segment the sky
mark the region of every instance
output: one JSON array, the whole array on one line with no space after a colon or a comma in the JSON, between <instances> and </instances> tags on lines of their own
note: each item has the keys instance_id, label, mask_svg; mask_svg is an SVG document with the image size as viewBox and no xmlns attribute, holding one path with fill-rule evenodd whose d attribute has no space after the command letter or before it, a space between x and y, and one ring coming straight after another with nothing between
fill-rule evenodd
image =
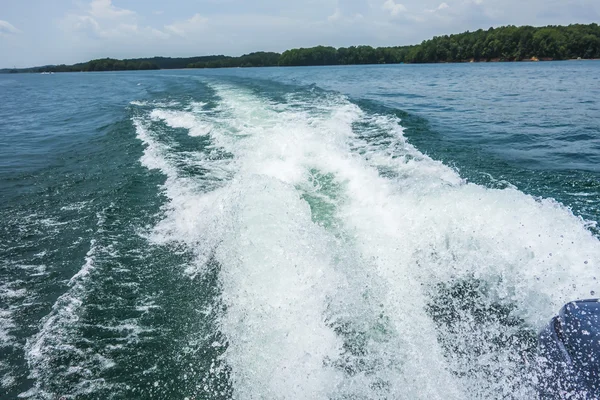
<instances>
[{"instance_id":1,"label":"sky","mask_svg":"<svg viewBox=\"0 0 600 400\"><path fill-rule=\"evenodd\" d=\"M169 0L0 0L0 68L37 66L51 64L70 64L103 57L126 58L161 56L182 57L213 54L238 55L254 51L282 51L290 48L320 45L342 46L361 45L383 46L416 44L434 36L505 25L540 25L600 22L600 0Z\"/></svg>"}]
</instances>

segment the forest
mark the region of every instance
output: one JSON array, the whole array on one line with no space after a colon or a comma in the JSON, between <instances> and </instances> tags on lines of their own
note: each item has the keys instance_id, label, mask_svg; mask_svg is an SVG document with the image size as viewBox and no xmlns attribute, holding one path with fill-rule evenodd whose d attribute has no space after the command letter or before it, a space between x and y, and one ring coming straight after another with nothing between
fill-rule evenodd
<instances>
[{"instance_id":1,"label":"forest","mask_svg":"<svg viewBox=\"0 0 600 400\"><path fill-rule=\"evenodd\" d=\"M417 45L387 47L355 46L338 48L326 46L290 49L281 54L272 52L256 52L236 57L218 55L183 58L157 57L120 60L106 58L73 65L56 65L22 69L5 69L0 72L66 72L109 71L192 68L212 68L331 65L460 62L518 61L584 59L600 59L600 26L595 23L590 24L574 24L567 26L547 26L543 27L521 26L507 26L434 37Z\"/></svg>"},{"instance_id":2,"label":"forest","mask_svg":"<svg viewBox=\"0 0 600 400\"><path fill-rule=\"evenodd\" d=\"M201 61L194 63L189 63L185 68L219 68L242 67L256 67L275 66L279 65L279 61L281 56L279 53L269 52L256 52L237 57L223 57L218 59L205 61Z\"/></svg>"},{"instance_id":3,"label":"forest","mask_svg":"<svg viewBox=\"0 0 600 400\"><path fill-rule=\"evenodd\" d=\"M346 48L319 47L294 49L283 52L277 64L282 66L303 65L377 64L402 63L428 63L451 62L487 61L555 60L600 58L600 26L594 23L587 25L551 26L541 27L521 26L523 27L509 26L435 37L413 46L386 47L354 46Z\"/></svg>"}]
</instances>

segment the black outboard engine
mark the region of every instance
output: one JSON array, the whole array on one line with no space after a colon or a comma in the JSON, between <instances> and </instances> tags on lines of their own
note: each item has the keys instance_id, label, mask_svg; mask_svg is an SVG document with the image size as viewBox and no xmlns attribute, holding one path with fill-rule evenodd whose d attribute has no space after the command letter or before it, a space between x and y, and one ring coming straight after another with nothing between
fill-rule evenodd
<instances>
[{"instance_id":1,"label":"black outboard engine","mask_svg":"<svg viewBox=\"0 0 600 400\"><path fill-rule=\"evenodd\" d=\"M545 400L564 399L585 400L600 399L600 299L572 301L561 308L558 316L554 317L546 327L540 332L538 340L538 391L540 398Z\"/></svg>"}]
</instances>

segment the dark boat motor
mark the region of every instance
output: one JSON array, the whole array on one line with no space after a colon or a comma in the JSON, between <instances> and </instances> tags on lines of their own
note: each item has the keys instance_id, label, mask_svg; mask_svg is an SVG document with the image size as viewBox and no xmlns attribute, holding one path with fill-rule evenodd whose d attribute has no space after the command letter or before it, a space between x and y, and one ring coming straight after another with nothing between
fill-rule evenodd
<instances>
[{"instance_id":1,"label":"dark boat motor","mask_svg":"<svg viewBox=\"0 0 600 400\"><path fill-rule=\"evenodd\" d=\"M538 390L540 399L570 399L585 400L600 399L600 299L574 301L566 304L560 311L540 333L538 339Z\"/></svg>"}]
</instances>

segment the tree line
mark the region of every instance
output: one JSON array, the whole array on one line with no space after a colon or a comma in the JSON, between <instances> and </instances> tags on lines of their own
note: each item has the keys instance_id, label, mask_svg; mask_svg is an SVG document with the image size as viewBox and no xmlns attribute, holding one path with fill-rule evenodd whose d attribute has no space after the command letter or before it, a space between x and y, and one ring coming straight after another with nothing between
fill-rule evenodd
<instances>
[{"instance_id":1,"label":"tree line","mask_svg":"<svg viewBox=\"0 0 600 400\"><path fill-rule=\"evenodd\" d=\"M51 65L39 67L20 69L10 69L0 70L0 72L77 72L104 71L148 70L163 69L176 69L185 68L191 63L208 62L228 58L223 55L213 55L211 56L205 56L185 58L156 57L150 58L127 59L121 60L108 58L92 60L87 62L70 65Z\"/></svg>"},{"instance_id":2,"label":"tree line","mask_svg":"<svg viewBox=\"0 0 600 400\"><path fill-rule=\"evenodd\" d=\"M278 65L283 66L365 64L461 62L474 61L504 61L586 59L600 58L600 26L595 23L587 25L578 24L566 26L523 27L509 26L435 37L413 46L382 47L376 48L369 46L354 46L346 48L337 48L320 46L309 48L291 49L282 53Z\"/></svg>"},{"instance_id":3,"label":"tree line","mask_svg":"<svg viewBox=\"0 0 600 400\"><path fill-rule=\"evenodd\" d=\"M521 26L507 26L434 37L417 45L387 47L355 46L338 48L323 46L285 50L282 54L271 52L256 52L237 57L218 55L184 58L159 57L119 60L107 58L71 65L57 65L15 70L0 70L0 72L53 72L108 71L163 69L188 68L208 68L286 66L416 63L462 62L473 61L503 61L589 59L600 58L600 26L595 23L586 25L576 24L565 26L547 26L543 27Z\"/></svg>"},{"instance_id":4,"label":"tree line","mask_svg":"<svg viewBox=\"0 0 600 400\"><path fill-rule=\"evenodd\" d=\"M256 67L275 66L279 65L281 54L273 52L256 52L237 57L224 57L212 60L201 61L193 63L189 63L185 68L220 68L243 67Z\"/></svg>"},{"instance_id":5,"label":"tree line","mask_svg":"<svg viewBox=\"0 0 600 400\"><path fill-rule=\"evenodd\" d=\"M92 60L86 63L69 66L63 65L52 67L40 68L41 72L69 72L80 71L84 72L103 71L115 71L138 70L153 70L160 69L158 65L148 60L118 60L116 59L106 58L104 59L100 59Z\"/></svg>"},{"instance_id":6,"label":"tree line","mask_svg":"<svg viewBox=\"0 0 600 400\"><path fill-rule=\"evenodd\" d=\"M524 26L520 27L508 26L446 36L437 37L426 41L409 53L407 62L438 62L445 61L450 62L471 60L478 61L486 60L515 61L531 59L545 59L560 60L581 58L585 59L600 58L600 26L595 23L587 25L578 24L566 26L554 26L538 27Z\"/></svg>"}]
</instances>

